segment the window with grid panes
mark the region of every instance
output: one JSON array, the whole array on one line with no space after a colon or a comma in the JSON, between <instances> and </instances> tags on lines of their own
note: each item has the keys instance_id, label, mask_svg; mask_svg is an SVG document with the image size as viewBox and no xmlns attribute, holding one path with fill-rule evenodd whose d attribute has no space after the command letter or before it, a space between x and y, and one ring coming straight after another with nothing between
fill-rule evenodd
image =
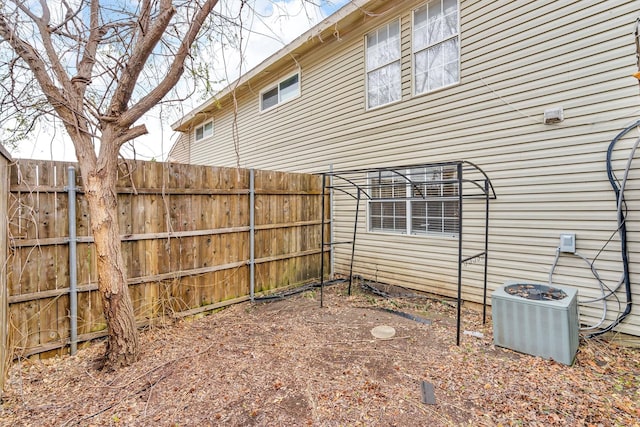
<instances>
[{"instance_id":1,"label":"window with grid panes","mask_svg":"<svg viewBox=\"0 0 640 427\"><path fill-rule=\"evenodd\" d=\"M458 193L457 170L455 166L439 166L425 168L411 169L410 174L410 180L416 183L411 186L413 198L411 202L411 234L428 234L433 233L450 235L458 233L458 210L459 204Z\"/></svg>"},{"instance_id":2,"label":"window with grid panes","mask_svg":"<svg viewBox=\"0 0 640 427\"><path fill-rule=\"evenodd\" d=\"M458 0L434 0L413 11L413 42L412 46L413 52L414 94L420 94L458 83L460 79L459 24Z\"/></svg>"},{"instance_id":3,"label":"window with grid panes","mask_svg":"<svg viewBox=\"0 0 640 427\"><path fill-rule=\"evenodd\" d=\"M457 171L455 165L426 167L395 171L383 171L370 174L369 179L372 200L369 201L369 231L375 231L419 235L435 234L442 235L456 235L458 231L458 218L459 210Z\"/></svg>"},{"instance_id":4,"label":"window with grid panes","mask_svg":"<svg viewBox=\"0 0 640 427\"><path fill-rule=\"evenodd\" d=\"M383 171L369 177L371 188L371 196L373 200L369 202L369 229L372 231L389 231L393 232L406 233L406 204L404 200L407 193L406 180L398 175L388 171ZM401 201L393 199L403 199Z\"/></svg>"},{"instance_id":5,"label":"window with grid panes","mask_svg":"<svg viewBox=\"0 0 640 427\"><path fill-rule=\"evenodd\" d=\"M366 64L367 108L375 108L401 99L401 56L400 33L400 21L396 20L385 25L370 33L366 37Z\"/></svg>"}]
</instances>

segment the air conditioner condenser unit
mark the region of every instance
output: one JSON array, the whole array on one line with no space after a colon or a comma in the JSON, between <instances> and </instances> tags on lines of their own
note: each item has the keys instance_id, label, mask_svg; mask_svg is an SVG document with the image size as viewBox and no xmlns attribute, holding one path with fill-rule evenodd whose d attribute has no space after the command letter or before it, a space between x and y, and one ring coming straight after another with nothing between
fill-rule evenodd
<instances>
[{"instance_id":1,"label":"air conditioner condenser unit","mask_svg":"<svg viewBox=\"0 0 640 427\"><path fill-rule=\"evenodd\" d=\"M491 297L494 341L495 345L528 354L554 360L567 365L572 365L578 346L578 330L579 326L577 296L577 289L555 285L551 287L542 284L523 281L509 281L493 292Z\"/></svg>"}]
</instances>

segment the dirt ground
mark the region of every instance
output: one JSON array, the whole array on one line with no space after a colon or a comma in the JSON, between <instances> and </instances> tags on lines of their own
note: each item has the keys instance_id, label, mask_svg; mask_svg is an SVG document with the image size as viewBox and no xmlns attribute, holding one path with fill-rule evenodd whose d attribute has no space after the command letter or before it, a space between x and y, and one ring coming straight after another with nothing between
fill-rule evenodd
<instances>
[{"instance_id":1,"label":"dirt ground","mask_svg":"<svg viewBox=\"0 0 640 427\"><path fill-rule=\"evenodd\" d=\"M572 367L492 346L491 322L483 326L481 313L463 307L463 330L483 334L463 334L460 347L455 345L456 327L454 303L426 297L383 298L354 287L354 294L348 297L344 283L324 289L324 308L320 307L320 291L315 289L280 300L239 304L202 318L182 320L169 327L148 329L141 334L142 354L139 363L113 373L97 370L105 345L100 342L79 351L75 357L20 361L12 367L2 402L0 424L15 426L200 426L212 425L259 426L455 426L461 425L586 426L640 426L640 350L597 340L581 341L576 362ZM381 325L394 327L396 334L388 339L375 339L370 330ZM434 403L423 403L422 383L433 386ZM431 320L429 325L387 310L396 310Z\"/></svg>"}]
</instances>

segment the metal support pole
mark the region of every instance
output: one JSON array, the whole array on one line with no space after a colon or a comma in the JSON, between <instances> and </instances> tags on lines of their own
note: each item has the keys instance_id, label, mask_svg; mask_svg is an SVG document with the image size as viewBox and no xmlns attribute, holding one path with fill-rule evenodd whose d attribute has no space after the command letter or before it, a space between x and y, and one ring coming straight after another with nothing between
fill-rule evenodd
<instances>
[{"instance_id":1,"label":"metal support pole","mask_svg":"<svg viewBox=\"0 0 640 427\"><path fill-rule=\"evenodd\" d=\"M69 295L70 311L70 349L71 355L75 355L77 351L77 344L78 340L77 335L77 315L78 311L77 296L77 254L76 209L76 203L75 168L71 165L68 169L68 185L67 189L68 197L69 238L69 265L70 287Z\"/></svg>"},{"instance_id":2,"label":"metal support pole","mask_svg":"<svg viewBox=\"0 0 640 427\"><path fill-rule=\"evenodd\" d=\"M462 224L463 220L462 216L463 212L463 199L462 176L462 164L458 163L457 167L458 187L458 264L458 268L457 313L456 345L460 345L461 313L462 297L461 299L462 287L462 235L463 229Z\"/></svg>"},{"instance_id":3,"label":"metal support pole","mask_svg":"<svg viewBox=\"0 0 640 427\"><path fill-rule=\"evenodd\" d=\"M489 185L488 180L485 179L484 183L485 199L485 220L484 261L484 273L483 306L483 324L487 323L486 322L487 291L488 258L488 242L489 234L488 230L489 226Z\"/></svg>"},{"instance_id":4,"label":"metal support pole","mask_svg":"<svg viewBox=\"0 0 640 427\"><path fill-rule=\"evenodd\" d=\"M330 227L329 234L330 242L335 242L335 233L333 225L334 201L334 196L333 187L334 183L333 168L333 162L329 166L329 170L331 174L329 176L329 207ZM335 254L334 245L331 245L329 249L330 251L330 255L329 260L330 264L329 275L330 280L335 279Z\"/></svg>"},{"instance_id":5,"label":"metal support pole","mask_svg":"<svg viewBox=\"0 0 640 427\"><path fill-rule=\"evenodd\" d=\"M250 296L251 302L254 302L255 288L255 170L250 168L250 184L249 199L250 221L250 259L249 263L250 273Z\"/></svg>"},{"instance_id":6,"label":"metal support pole","mask_svg":"<svg viewBox=\"0 0 640 427\"><path fill-rule=\"evenodd\" d=\"M357 203L355 217L353 234L351 255L350 266L349 282L348 293L349 297L351 295L351 291L353 274L353 268L355 249L356 238L357 232L359 212L359 208L361 197L361 190L358 186L357 195Z\"/></svg>"},{"instance_id":7,"label":"metal support pole","mask_svg":"<svg viewBox=\"0 0 640 427\"><path fill-rule=\"evenodd\" d=\"M324 266L325 230L325 225L324 221L325 215L325 200L326 176L323 172L322 177L322 182L321 205L321 247L320 278L320 307L323 308L323 299L324 277Z\"/></svg>"}]
</instances>

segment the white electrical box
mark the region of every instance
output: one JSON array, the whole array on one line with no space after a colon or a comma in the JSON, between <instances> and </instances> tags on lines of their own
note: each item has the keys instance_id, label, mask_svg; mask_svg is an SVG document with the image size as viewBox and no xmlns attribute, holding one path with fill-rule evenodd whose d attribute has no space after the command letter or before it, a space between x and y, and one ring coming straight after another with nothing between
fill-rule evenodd
<instances>
[{"instance_id":1,"label":"white electrical box","mask_svg":"<svg viewBox=\"0 0 640 427\"><path fill-rule=\"evenodd\" d=\"M564 233L560 235L560 247L559 245L560 252L566 253L570 253L575 254L576 250L576 242L574 233Z\"/></svg>"},{"instance_id":2,"label":"white electrical box","mask_svg":"<svg viewBox=\"0 0 640 427\"><path fill-rule=\"evenodd\" d=\"M553 124L562 122L564 119L563 107L557 107L544 110L544 124Z\"/></svg>"}]
</instances>

